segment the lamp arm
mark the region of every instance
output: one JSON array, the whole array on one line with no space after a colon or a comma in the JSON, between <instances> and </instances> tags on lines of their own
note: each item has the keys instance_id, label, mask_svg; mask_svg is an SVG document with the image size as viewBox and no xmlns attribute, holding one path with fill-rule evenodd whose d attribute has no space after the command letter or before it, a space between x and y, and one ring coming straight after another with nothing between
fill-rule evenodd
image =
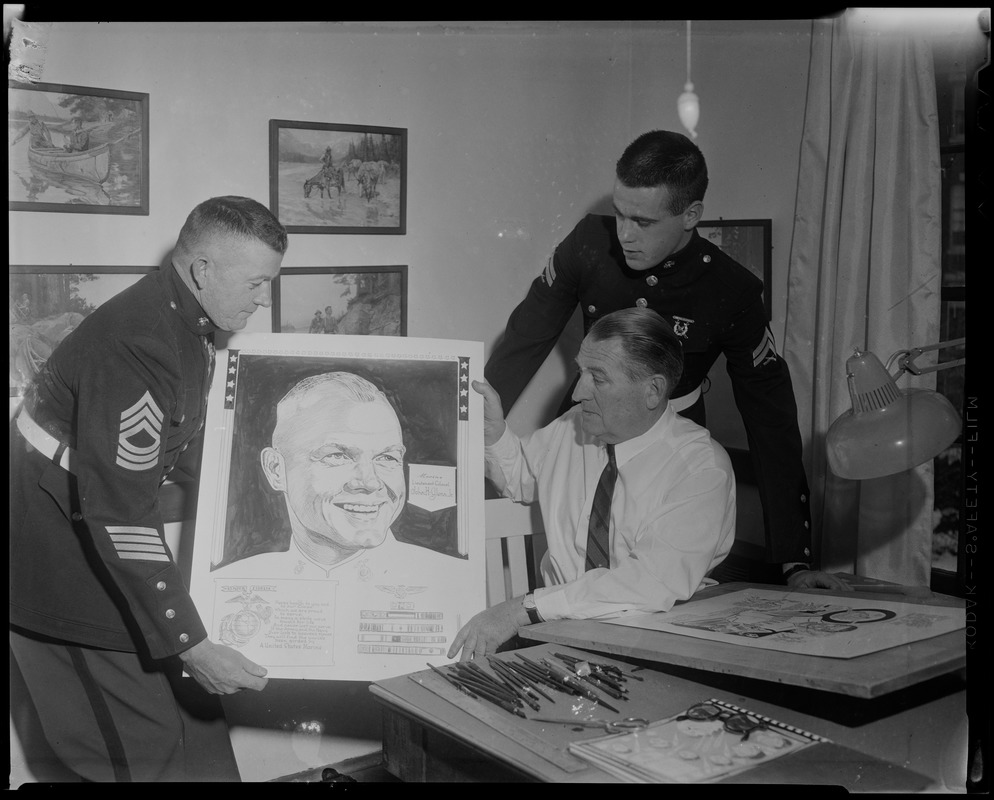
<instances>
[{"instance_id":1,"label":"lamp arm","mask_svg":"<svg viewBox=\"0 0 994 800\"><path fill-rule=\"evenodd\" d=\"M920 375L966 364L966 357L926 367L920 367L914 361L926 352L957 346L965 343L965 337L900 351L893 354L888 361L887 367L888 371L896 358L899 371L895 378L906 371L914 375Z\"/></svg>"}]
</instances>

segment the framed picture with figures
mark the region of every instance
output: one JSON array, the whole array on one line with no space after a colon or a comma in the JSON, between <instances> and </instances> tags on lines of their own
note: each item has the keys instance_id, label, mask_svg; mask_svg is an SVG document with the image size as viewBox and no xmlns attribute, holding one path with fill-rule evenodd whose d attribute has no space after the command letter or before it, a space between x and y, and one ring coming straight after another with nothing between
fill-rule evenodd
<instances>
[{"instance_id":1,"label":"framed picture with figures","mask_svg":"<svg viewBox=\"0 0 994 800\"><path fill-rule=\"evenodd\" d=\"M9 270L10 366L10 403L19 403L25 389L57 345L87 316L105 301L137 282L146 273L153 271L158 267L124 266L33 266L11 265Z\"/></svg>"},{"instance_id":2,"label":"framed picture with figures","mask_svg":"<svg viewBox=\"0 0 994 800\"><path fill-rule=\"evenodd\" d=\"M407 130L403 128L281 120L272 119L269 127L270 209L290 233L406 234Z\"/></svg>"},{"instance_id":3,"label":"framed picture with figures","mask_svg":"<svg viewBox=\"0 0 994 800\"><path fill-rule=\"evenodd\" d=\"M149 215L149 94L46 83L27 84L17 81L8 81L8 135L9 211Z\"/></svg>"},{"instance_id":4,"label":"framed picture with figures","mask_svg":"<svg viewBox=\"0 0 994 800\"><path fill-rule=\"evenodd\" d=\"M273 333L331 333L347 335L407 336L407 265L360 267L287 267L273 283Z\"/></svg>"},{"instance_id":5,"label":"framed picture with figures","mask_svg":"<svg viewBox=\"0 0 994 800\"><path fill-rule=\"evenodd\" d=\"M767 320L772 319L770 288L772 277L772 219L738 219L733 220L701 221L696 228L700 235L720 248L739 263L748 269L763 282L764 290L763 294Z\"/></svg>"}]
</instances>

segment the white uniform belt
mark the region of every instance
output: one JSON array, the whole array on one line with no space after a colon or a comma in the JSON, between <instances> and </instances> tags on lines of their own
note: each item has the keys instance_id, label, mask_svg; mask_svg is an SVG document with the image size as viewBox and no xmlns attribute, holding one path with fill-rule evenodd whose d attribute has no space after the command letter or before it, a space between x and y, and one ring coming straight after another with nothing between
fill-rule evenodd
<instances>
[{"instance_id":1,"label":"white uniform belt","mask_svg":"<svg viewBox=\"0 0 994 800\"><path fill-rule=\"evenodd\" d=\"M679 412L688 408L698 401L701 395L701 387L699 384L696 388L687 394L679 397L670 399L668 403L675 411Z\"/></svg>"},{"instance_id":2,"label":"white uniform belt","mask_svg":"<svg viewBox=\"0 0 994 800\"><path fill-rule=\"evenodd\" d=\"M40 426L22 409L18 414L16 422L18 429L28 444L64 469L70 472L70 449L48 433Z\"/></svg>"}]
</instances>

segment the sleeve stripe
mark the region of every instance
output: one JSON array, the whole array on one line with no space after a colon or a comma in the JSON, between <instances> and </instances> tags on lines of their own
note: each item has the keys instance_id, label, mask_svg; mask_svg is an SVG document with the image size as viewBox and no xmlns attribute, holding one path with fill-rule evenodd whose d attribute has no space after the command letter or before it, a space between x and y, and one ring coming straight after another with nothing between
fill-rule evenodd
<instances>
[{"instance_id":1,"label":"sleeve stripe","mask_svg":"<svg viewBox=\"0 0 994 800\"><path fill-rule=\"evenodd\" d=\"M157 528L140 526L107 526L107 531L112 534L121 533L133 533L151 536L158 538L158 533Z\"/></svg>"},{"instance_id":2,"label":"sleeve stripe","mask_svg":"<svg viewBox=\"0 0 994 800\"><path fill-rule=\"evenodd\" d=\"M170 559L167 555L161 554L145 554L122 552L118 554L121 559L151 561L170 561Z\"/></svg>"},{"instance_id":3,"label":"sleeve stripe","mask_svg":"<svg viewBox=\"0 0 994 800\"><path fill-rule=\"evenodd\" d=\"M155 546L159 541L157 537L154 538L140 535L113 535L110 537L113 542L129 542Z\"/></svg>"},{"instance_id":4,"label":"sleeve stripe","mask_svg":"<svg viewBox=\"0 0 994 800\"><path fill-rule=\"evenodd\" d=\"M166 549L156 528L140 526L107 526L108 533L120 558L130 560L159 561L170 561Z\"/></svg>"},{"instance_id":5,"label":"sleeve stripe","mask_svg":"<svg viewBox=\"0 0 994 800\"><path fill-rule=\"evenodd\" d=\"M115 543L115 547L119 554L130 552L139 553L153 553L157 552L164 553L165 549L163 545L149 544L119 543Z\"/></svg>"}]
</instances>

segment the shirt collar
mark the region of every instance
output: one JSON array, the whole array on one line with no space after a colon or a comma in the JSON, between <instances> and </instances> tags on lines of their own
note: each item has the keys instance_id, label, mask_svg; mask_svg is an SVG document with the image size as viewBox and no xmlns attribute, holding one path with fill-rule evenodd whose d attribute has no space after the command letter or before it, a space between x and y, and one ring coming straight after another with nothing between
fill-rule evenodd
<instances>
[{"instance_id":1,"label":"shirt collar","mask_svg":"<svg viewBox=\"0 0 994 800\"><path fill-rule=\"evenodd\" d=\"M663 432L670 426L676 413L668 403L666 408L660 417L649 430L638 436L615 445L615 458L619 469L624 463L633 458L661 437Z\"/></svg>"},{"instance_id":2,"label":"shirt collar","mask_svg":"<svg viewBox=\"0 0 994 800\"><path fill-rule=\"evenodd\" d=\"M199 302L191 291L183 282L176 270L171 265L166 267L168 271L169 303L170 307L178 313L182 321L187 328L201 336L206 336L214 333L219 329L210 319Z\"/></svg>"}]
</instances>

